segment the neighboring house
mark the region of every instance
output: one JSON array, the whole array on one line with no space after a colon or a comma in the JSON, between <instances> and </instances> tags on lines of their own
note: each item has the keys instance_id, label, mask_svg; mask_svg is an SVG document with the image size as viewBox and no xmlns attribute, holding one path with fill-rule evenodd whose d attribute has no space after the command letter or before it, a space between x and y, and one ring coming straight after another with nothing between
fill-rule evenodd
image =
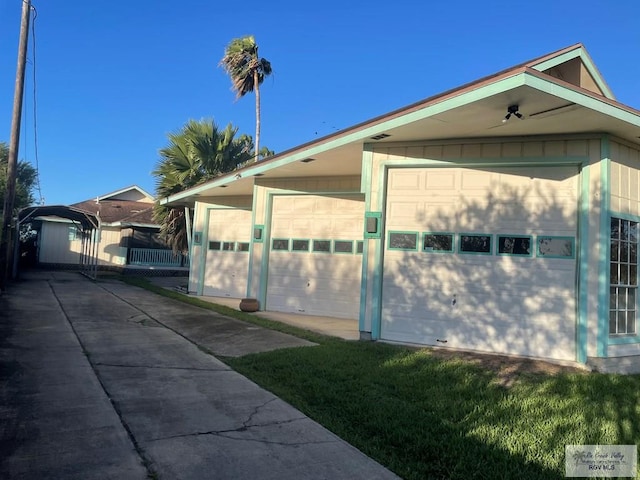
<instances>
[{"instance_id":1,"label":"neighboring house","mask_svg":"<svg viewBox=\"0 0 640 480\"><path fill-rule=\"evenodd\" d=\"M354 319L363 339L438 346L592 364L613 369L640 366L640 334L638 308L638 223L640 219L640 112L617 102L583 46L577 44L306 144L162 200L165 205L195 206L189 289L200 295L258 298L261 309Z\"/></svg>"},{"instance_id":2,"label":"neighboring house","mask_svg":"<svg viewBox=\"0 0 640 480\"><path fill-rule=\"evenodd\" d=\"M98 267L153 266L184 266L184 260L181 256L175 257L158 236L159 226L153 222L152 215L154 200L152 196L137 186L131 186L96 198L71 205L72 209L96 215L100 223L99 236L95 250L92 254L97 256ZM41 223L38 241L38 264L46 266L74 266L79 265L83 247L82 230L79 225L61 216L40 216Z\"/></svg>"}]
</instances>

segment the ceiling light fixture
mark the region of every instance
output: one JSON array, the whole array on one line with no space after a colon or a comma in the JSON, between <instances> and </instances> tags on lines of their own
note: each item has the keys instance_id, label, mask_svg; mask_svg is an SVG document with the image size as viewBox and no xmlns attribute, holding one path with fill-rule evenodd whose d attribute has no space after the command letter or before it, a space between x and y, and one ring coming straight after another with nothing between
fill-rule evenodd
<instances>
[{"instance_id":1,"label":"ceiling light fixture","mask_svg":"<svg viewBox=\"0 0 640 480\"><path fill-rule=\"evenodd\" d=\"M385 133L382 133L375 136L371 137L372 140L380 140L385 138L390 137L390 135Z\"/></svg>"},{"instance_id":2,"label":"ceiling light fixture","mask_svg":"<svg viewBox=\"0 0 640 480\"><path fill-rule=\"evenodd\" d=\"M501 122L506 123L511 117L513 115L520 119L524 119L523 115L519 112L519 106L517 105L510 105L507 109L507 114Z\"/></svg>"}]
</instances>

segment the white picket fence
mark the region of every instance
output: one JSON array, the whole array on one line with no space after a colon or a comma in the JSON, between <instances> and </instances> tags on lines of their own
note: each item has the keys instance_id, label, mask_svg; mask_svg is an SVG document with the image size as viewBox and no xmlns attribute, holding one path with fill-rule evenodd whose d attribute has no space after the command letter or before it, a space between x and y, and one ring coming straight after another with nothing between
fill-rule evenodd
<instances>
[{"instance_id":1,"label":"white picket fence","mask_svg":"<svg viewBox=\"0 0 640 480\"><path fill-rule=\"evenodd\" d=\"M180 254L174 254L172 250L139 248L132 248L130 251L129 264L133 265L148 266L175 267L189 267L189 261L188 256Z\"/></svg>"}]
</instances>

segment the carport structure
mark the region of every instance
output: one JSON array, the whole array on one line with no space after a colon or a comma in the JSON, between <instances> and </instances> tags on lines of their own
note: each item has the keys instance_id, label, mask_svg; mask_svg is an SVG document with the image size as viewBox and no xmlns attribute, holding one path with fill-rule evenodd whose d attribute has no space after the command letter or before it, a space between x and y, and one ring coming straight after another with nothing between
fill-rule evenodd
<instances>
[{"instance_id":1,"label":"carport structure","mask_svg":"<svg viewBox=\"0 0 640 480\"><path fill-rule=\"evenodd\" d=\"M69 206L58 205L56 206L38 206L26 207L19 212L16 227L17 236L14 246L13 273L14 279L18 273L19 254L19 234L21 225L31 220L41 217L55 217L70 220L76 228L81 237L81 249L79 257L79 262L80 272L89 277L95 279L97 275L98 259L98 245L100 240L101 230L101 224L99 216L90 212Z\"/></svg>"}]
</instances>

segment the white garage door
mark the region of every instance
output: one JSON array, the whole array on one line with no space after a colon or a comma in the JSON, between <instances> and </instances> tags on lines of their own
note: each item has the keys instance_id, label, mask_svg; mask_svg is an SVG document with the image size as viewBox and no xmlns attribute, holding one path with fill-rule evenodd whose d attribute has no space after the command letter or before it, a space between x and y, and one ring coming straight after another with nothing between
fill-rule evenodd
<instances>
[{"instance_id":1,"label":"white garage door","mask_svg":"<svg viewBox=\"0 0 640 480\"><path fill-rule=\"evenodd\" d=\"M386 215L381 337L387 340L561 359L575 360L575 312L577 204L578 175L577 166L498 169L393 169L389 170Z\"/></svg>"},{"instance_id":2,"label":"white garage door","mask_svg":"<svg viewBox=\"0 0 640 480\"><path fill-rule=\"evenodd\" d=\"M207 242L203 247L207 248L203 291L203 295L242 298L246 296L249 259L249 252L252 218L250 210L232 209L214 209L209 211L209 222Z\"/></svg>"},{"instance_id":3,"label":"white garage door","mask_svg":"<svg viewBox=\"0 0 640 480\"><path fill-rule=\"evenodd\" d=\"M328 197L322 196L276 196L273 203L266 310L289 312L354 319L358 318L359 311L364 205L361 196Z\"/></svg>"}]
</instances>

